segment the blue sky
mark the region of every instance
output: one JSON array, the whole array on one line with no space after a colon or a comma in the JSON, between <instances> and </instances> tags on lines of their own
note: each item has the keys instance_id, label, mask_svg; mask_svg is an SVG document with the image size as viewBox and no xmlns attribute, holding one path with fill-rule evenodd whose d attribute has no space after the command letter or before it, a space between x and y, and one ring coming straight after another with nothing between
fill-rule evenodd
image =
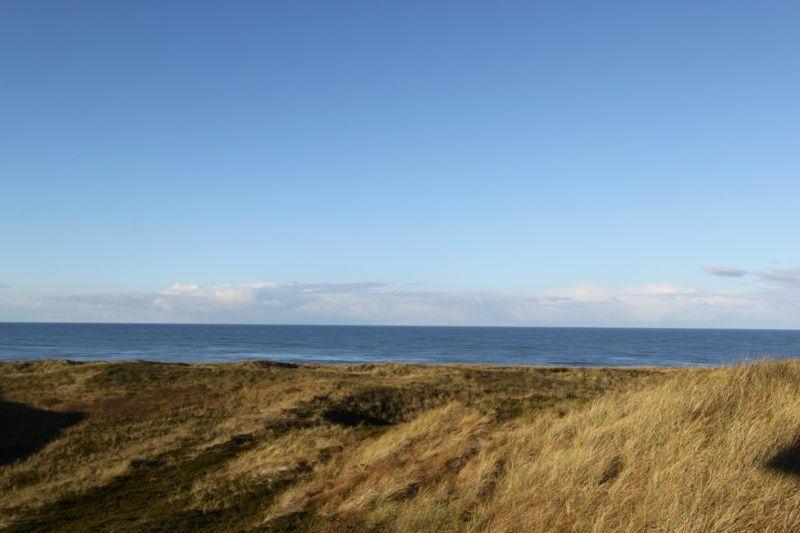
<instances>
[{"instance_id":1,"label":"blue sky","mask_svg":"<svg viewBox=\"0 0 800 533\"><path fill-rule=\"evenodd\" d=\"M800 4L793 2L603 2L498 3L482 2L40 2L6 1L0 9L0 320L57 320L773 327L800 328L800 172L797 155L800 144Z\"/></svg>"}]
</instances>

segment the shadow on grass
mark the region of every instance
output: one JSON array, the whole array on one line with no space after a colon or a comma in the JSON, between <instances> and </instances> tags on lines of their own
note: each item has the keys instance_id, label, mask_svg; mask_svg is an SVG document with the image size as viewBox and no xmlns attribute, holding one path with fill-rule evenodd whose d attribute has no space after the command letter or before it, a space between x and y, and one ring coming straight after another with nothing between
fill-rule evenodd
<instances>
[{"instance_id":1,"label":"shadow on grass","mask_svg":"<svg viewBox=\"0 0 800 533\"><path fill-rule=\"evenodd\" d=\"M308 472L311 468L306 465L287 471L282 478L273 480L267 484L254 484L224 507L207 511L191 508L191 497L194 484L210 472L220 468L233 458L253 447L257 442L252 436L242 435L205 449L196 454L192 448L175 450L158 457L133 461L130 469L107 484L84 492L74 494L41 508L10 528L10 532L51 531L240 531L247 530L251 520L270 505L274 496ZM282 522L274 527L265 527L264 530L285 530ZM293 522L286 527L300 527Z\"/></svg>"},{"instance_id":2,"label":"shadow on grass","mask_svg":"<svg viewBox=\"0 0 800 533\"><path fill-rule=\"evenodd\" d=\"M786 473L800 476L800 438L797 438L793 444L786 448L767 462L767 466L773 469Z\"/></svg>"},{"instance_id":3,"label":"shadow on grass","mask_svg":"<svg viewBox=\"0 0 800 533\"><path fill-rule=\"evenodd\" d=\"M76 412L62 412L42 410L20 403L0 400L0 466L12 463L18 460L24 459L36 452L58 437L62 430L85 419L85 414Z\"/></svg>"}]
</instances>

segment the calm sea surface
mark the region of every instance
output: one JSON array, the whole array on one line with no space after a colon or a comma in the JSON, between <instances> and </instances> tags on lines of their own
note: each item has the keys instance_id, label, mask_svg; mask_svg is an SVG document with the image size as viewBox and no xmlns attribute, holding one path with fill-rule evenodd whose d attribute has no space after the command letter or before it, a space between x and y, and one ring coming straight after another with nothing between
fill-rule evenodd
<instances>
[{"instance_id":1,"label":"calm sea surface","mask_svg":"<svg viewBox=\"0 0 800 533\"><path fill-rule=\"evenodd\" d=\"M477 363L511 365L676 365L721 364L761 357L800 357L800 331L771 330L633 329L599 328L536 328L325 326L193 325L76 324L0 323L0 360L31 360L49 358L65 358L77 360L144 360L185 362L266 359L293 362L327 362L332 363L385 361L439 363Z\"/></svg>"}]
</instances>

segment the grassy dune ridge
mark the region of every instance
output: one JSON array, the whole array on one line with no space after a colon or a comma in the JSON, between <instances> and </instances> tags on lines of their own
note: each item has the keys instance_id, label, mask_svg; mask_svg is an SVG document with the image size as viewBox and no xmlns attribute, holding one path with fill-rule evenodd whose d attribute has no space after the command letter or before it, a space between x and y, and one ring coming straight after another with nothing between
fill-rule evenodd
<instances>
[{"instance_id":1,"label":"grassy dune ridge","mask_svg":"<svg viewBox=\"0 0 800 533\"><path fill-rule=\"evenodd\" d=\"M351 366L295 366L261 362L229 364L83 363L44 361L0 363L0 527L14 531L62 529L284 530L288 529L436 531L619 530L709 531L798 530L800 520L800 362L775 362L710 369L481 367L382 364Z\"/></svg>"}]
</instances>

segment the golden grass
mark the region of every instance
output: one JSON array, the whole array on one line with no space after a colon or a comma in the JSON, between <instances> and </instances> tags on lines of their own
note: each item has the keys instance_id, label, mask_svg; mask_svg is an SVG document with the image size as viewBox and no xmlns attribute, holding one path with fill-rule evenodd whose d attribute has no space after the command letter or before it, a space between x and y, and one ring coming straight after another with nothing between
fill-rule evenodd
<instances>
[{"instance_id":1,"label":"golden grass","mask_svg":"<svg viewBox=\"0 0 800 533\"><path fill-rule=\"evenodd\" d=\"M294 367L261 363L207 365L75 363L0 363L0 526L14 530L89 529L256 530L532 531L792 531L800 530L800 362L775 362L710 369L575 369L397 365L321 366Z\"/></svg>"}]
</instances>

